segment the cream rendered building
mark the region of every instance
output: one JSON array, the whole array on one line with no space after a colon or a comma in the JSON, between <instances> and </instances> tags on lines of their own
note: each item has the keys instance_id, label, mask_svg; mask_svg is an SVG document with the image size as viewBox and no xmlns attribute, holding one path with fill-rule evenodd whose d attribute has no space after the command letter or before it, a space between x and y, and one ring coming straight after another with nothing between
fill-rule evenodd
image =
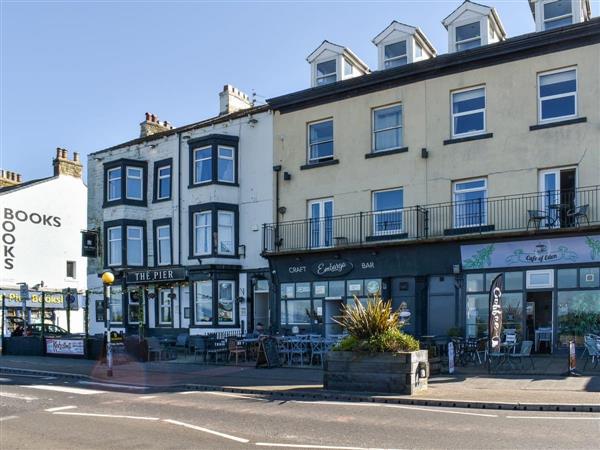
<instances>
[{"instance_id":1,"label":"cream rendered building","mask_svg":"<svg viewBox=\"0 0 600 450\"><path fill-rule=\"evenodd\" d=\"M570 316L584 308L600 320L600 197L600 20L590 18L588 1L531 1L537 31L508 39L495 9L466 1L443 21L449 33L449 53L437 56L431 46L425 59L414 58L415 42L428 42L419 28L398 24L393 28L408 41L392 48L385 45L399 39L377 39L380 70L268 100L274 111L274 139L277 201L275 222L264 227L265 248L279 292L280 327L337 331L331 318L339 312L339 306L355 294L360 298L379 290L412 317L409 329L418 334L444 335L456 326L471 337L485 334L487 315L487 286L495 273L507 273L507 301L506 327L515 328L527 339L542 335L535 330L551 329L550 349L559 347L571 337L582 338L569 327Z\"/></svg>"}]
</instances>

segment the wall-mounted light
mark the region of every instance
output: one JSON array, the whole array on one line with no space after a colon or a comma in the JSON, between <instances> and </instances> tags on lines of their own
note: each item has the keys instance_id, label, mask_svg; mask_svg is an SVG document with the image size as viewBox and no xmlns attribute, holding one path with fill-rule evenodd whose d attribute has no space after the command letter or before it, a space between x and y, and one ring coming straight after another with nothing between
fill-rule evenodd
<instances>
[{"instance_id":1,"label":"wall-mounted light","mask_svg":"<svg viewBox=\"0 0 600 450\"><path fill-rule=\"evenodd\" d=\"M293 178L292 177L291 173L290 173L286 171L285 173L284 171L284 180L289 181Z\"/></svg>"},{"instance_id":2,"label":"wall-mounted light","mask_svg":"<svg viewBox=\"0 0 600 450\"><path fill-rule=\"evenodd\" d=\"M240 244L238 247L238 253L239 257L244 258L246 257L246 245L244 244Z\"/></svg>"},{"instance_id":3,"label":"wall-mounted light","mask_svg":"<svg viewBox=\"0 0 600 450\"><path fill-rule=\"evenodd\" d=\"M421 156L423 159L427 159L429 155L427 148L422 148L421 151Z\"/></svg>"},{"instance_id":4,"label":"wall-mounted light","mask_svg":"<svg viewBox=\"0 0 600 450\"><path fill-rule=\"evenodd\" d=\"M285 206L281 206L278 208L278 212L282 215L284 215L286 213L287 209Z\"/></svg>"}]
</instances>

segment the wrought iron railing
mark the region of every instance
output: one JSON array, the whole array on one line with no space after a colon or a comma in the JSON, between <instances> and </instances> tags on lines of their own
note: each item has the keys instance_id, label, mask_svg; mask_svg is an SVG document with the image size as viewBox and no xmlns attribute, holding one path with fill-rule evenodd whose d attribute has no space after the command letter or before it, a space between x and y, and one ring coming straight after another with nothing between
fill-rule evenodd
<instances>
[{"instance_id":1,"label":"wrought iron railing","mask_svg":"<svg viewBox=\"0 0 600 450\"><path fill-rule=\"evenodd\" d=\"M573 190L547 191L499 197L481 198L427 205L420 205L393 210L360 212L351 214L267 224L263 225L263 252L272 253L350 246L394 240L415 240L455 235L524 230L543 230L561 228L581 227L600 224L600 185Z\"/></svg>"}]
</instances>

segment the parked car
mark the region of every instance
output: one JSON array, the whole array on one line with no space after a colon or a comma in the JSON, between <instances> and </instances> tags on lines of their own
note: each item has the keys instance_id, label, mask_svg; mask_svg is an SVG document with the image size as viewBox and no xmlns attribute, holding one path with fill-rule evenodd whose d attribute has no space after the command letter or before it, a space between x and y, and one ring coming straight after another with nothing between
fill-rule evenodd
<instances>
[{"instance_id":1,"label":"parked car","mask_svg":"<svg viewBox=\"0 0 600 450\"><path fill-rule=\"evenodd\" d=\"M70 334L67 330L53 324L44 324L44 336L49 337L66 336ZM32 336L41 336L42 326L41 322L36 324L29 325L26 334Z\"/></svg>"}]
</instances>

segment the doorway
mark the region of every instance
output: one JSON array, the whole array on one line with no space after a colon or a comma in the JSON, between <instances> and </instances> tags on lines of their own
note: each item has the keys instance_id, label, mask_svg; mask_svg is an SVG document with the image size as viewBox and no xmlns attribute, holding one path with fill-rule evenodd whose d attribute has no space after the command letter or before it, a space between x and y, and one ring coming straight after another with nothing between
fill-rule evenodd
<instances>
[{"instance_id":1,"label":"doorway","mask_svg":"<svg viewBox=\"0 0 600 450\"><path fill-rule=\"evenodd\" d=\"M325 326L325 336L328 336L337 334L341 334L343 331L342 327L333 319L342 315L342 306L344 303L341 297L338 298L326 298L324 303L325 307L323 322Z\"/></svg>"},{"instance_id":2,"label":"doorway","mask_svg":"<svg viewBox=\"0 0 600 450\"><path fill-rule=\"evenodd\" d=\"M568 211L574 209L576 205L575 191L576 187L576 168L560 168L540 171L539 178L541 195L540 202L540 209L545 212L548 216L545 226L550 227L563 227L573 225L569 222Z\"/></svg>"},{"instance_id":3,"label":"doorway","mask_svg":"<svg viewBox=\"0 0 600 450\"><path fill-rule=\"evenodd\" d=\"M553 339L553 291L537 291L527 293L525 339L534 342L534 350L538 353L552 353Z\"/></svg>"}]
</instances>

